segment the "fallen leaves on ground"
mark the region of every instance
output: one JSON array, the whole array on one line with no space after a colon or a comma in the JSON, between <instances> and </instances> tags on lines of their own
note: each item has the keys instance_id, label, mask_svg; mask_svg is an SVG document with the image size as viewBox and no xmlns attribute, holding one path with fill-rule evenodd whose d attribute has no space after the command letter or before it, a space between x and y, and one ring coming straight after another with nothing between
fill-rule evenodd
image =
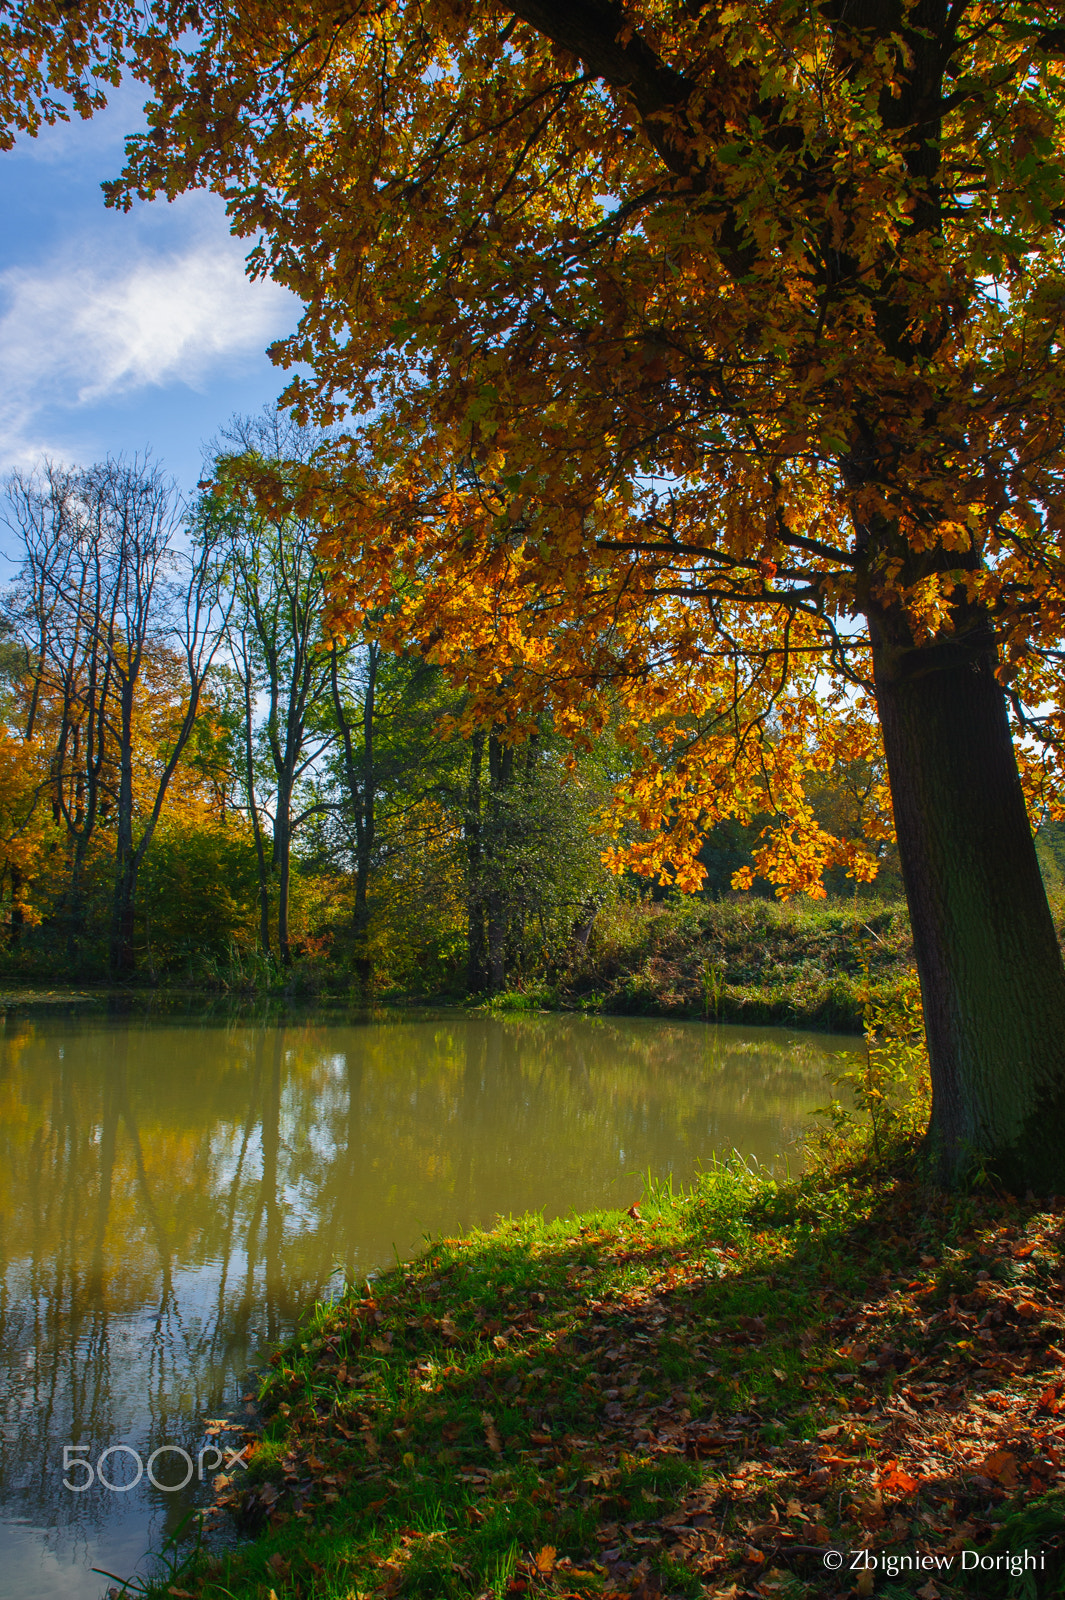
<instances>
[{"instance_id":1,"label":"fallen leaves on ground","mask_svg":"<svg viewBox=\"0 0 1065 1600\"><path fill-rule=\"evenodd\" d=\"M526 1251L526 1297L512 1292L493 1315L464 1300L454 1281L484 1241L450 1241L370 1295L344 1302L318 1332L310 1380L279 1362L270 1398L289 1431L278 1480L248 1490L239 1502L246 1522L276 1530L300 1520L309 1534L350 1500L363 1527L402 1504L433 1465L467 1497L461 1525L474 1532L499 1509L539 1498L541 1542L528 1544L509 1581L512 1594L650 1597L841 1596L874 1592L868 1580L824 1568L825 1549L865 1550L882 1561L907 1553L952 1557L952 1567L915 1590L924 1600L974 1593L962 1585L959 1552L989 1547L1004 1522L1065 1489L1065 1304L1061 1205L986 1198L960 1209L901 1177L840 1222L838 1256L811 1233L801 1211L774 1225L772 1205L754 1206L738 1245L726 1238L653 1238L641 1216ZM466 1571L465 1533L422 1531L399 1523L391 1545L361 1547L366 1594L398 1595L434 1540L448 1543L451 1576ZM293 1563L282 1596L310 1594ZM593 1527L579 1548L555 1531ZM856 1291L854 1251L861 1249L868 1276ZM473 1577L447 1589L447 1594L479 1594ZM297 1404L297 1390L308 1382L318 1398ZM1041 1548L1059 1552L1063 1536L1050 1532Z\"/></svg>"}]
</instances>

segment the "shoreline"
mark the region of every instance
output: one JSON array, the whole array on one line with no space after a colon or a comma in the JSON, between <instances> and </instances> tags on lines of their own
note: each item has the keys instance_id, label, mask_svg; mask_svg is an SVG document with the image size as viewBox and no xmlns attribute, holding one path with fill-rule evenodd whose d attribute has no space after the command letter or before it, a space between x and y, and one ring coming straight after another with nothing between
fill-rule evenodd
<instances>
[{"instance_id":1,"label":"shoreline","mask_svg":"<svg viewBox=\"0 0 1065 1600\"><path fill-rule=\"evenodd\" d=\"M587 948L574 950L563 969L522 979L496 995L468 995L459 984L428 994L383 984L366 994L351 973L324 963L299 959L285 973L258 987L246 975L256 964L234 962L217 981L199 981L193 971L155 981L112 984L103 978L74 985L0 974L0 1009L77 1001L83 1004L130 1003L152 996L216 1003L270 1003L370 1009L454 1008L478 1012L539 1011L801 1028L817 1032L861 1034L866 1005L892 1001L913 968L906 908L894 901L780 903L757 898L710 900L680 897L666 902L616 904L594 925Z\"/></svg>"},{"instance_id":2,"label":"shoreline","mask_svg":"<svg viewBox=\"0 0 1065 1600\"><path fill-rule=\"evenodd\" d=\"M200 1005L205 1012L267 1006L279 1012L365 1015L429 1013L502 1018L509 1016L550 1015L626 1020L639 1019L759 1028L774 1028L861 1037L861 1019L840 1018L836 1009L807 1012L790 1000L768 997L725 998L716 1013L707 1017L692 1008L663 1001L634 1007L589 1005L563 998L552 1005L538 992L506 991L490 998L445 996L385 995L367 1000L354 995L324 993L304 994L267 989L246 992L160 986L117 987L103 984L96 986L0 987L0 1017L63 1009L104 1012L163 1011Z\"/></svg>"},{"instance_id":3,"label":"shoreline","mask_svg":"<svg viewBox=\"0 0 1065 1600\"><path fill-rule=\"evenodd\" d=\"M943 1196L921 1188L912 1144L881 1169L859 1156L782 1184L738 1166L713 1168L685 1195L660 1186L626 1212L501 1220L492 1230L432 1242L423 1254L319 1310L273 1358L260 1400L266 1420L246 1484L220 1483L218 1505L257 1537L239 1552L208 1556L157 1591L209 1600L340 1600L415 1595L431 1600L503 1600L506 1595L657 1598L871 1594L867 1580L829 1571L826 1553L867 1549L878 1574L920 1571L918 1557L952 1557L934 1573L939 1596L1010 1595L1008 1570L962 1570L964 1551L981 1558L1039 1541L1048 1596L1065 1575L1065 1300L1061 1201L1046 1207L991 1195Z\"/></svg>"}]
</instances>

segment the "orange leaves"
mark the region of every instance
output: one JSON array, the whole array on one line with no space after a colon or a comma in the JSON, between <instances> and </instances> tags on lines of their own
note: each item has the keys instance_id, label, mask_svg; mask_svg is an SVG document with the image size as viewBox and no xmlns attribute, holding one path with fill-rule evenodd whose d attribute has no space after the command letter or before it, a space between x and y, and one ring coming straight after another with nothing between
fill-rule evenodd
<instances>
[{"instance_id":1,"label":"orange leaves","mask_svg":"<svg viewBox=\"0 0 1065 1600\"><path fill-rule=\"evenodd\" d=\"M997 1480L1004 1488L1012 1488L1018 1483L1018 1468L1017 1457L1011 1450L999 1449L988 1455L980 1464L980 1470L984 1476Z\"/></svg>"},{"instance_id":2,"label":"orange leaves","mask_svg":"<svg viewBox=\"0 0 1065 1600\"><path fill-rule=\"evenodd\" d=\"M279 364L300 366L287 394L306 413L353 429L299 486L319 506L340 628L381 610L389 644L416 643L470 689L470 717L527 727L547 711L592 738L616 708L649 726L648 768L667 747L665 720L732 748L694 756L682 783L622 798L618 859L694 887L699 828L721 816L773 816L758 868L787 892L813 893L826 866L868 877L876 852L810 821L800 770L825 727L813 703L831 679L855 689L869 675L861 613L888 614L917 647L950 640L981 605L1002 630L1004 679L1033 706L1058 705L1060 661L1022 656L1029 643L1056 652L1065 616L1065 393L1060 382L1061 260L1054 230L1061 212L1065 114L1061 75L1028 9L1010 0L978 27L941 37L911 20L859 37L815 7L623 5L575 33L565 5L538 5L536 27L502 8L402 0L383 9L239 0L200 43L102 4L78 7L77 33L55 32L51 9L27 0L13 8L23 47L0 100L5 125L26 127L58 114L47 79L88 111L128 49L159 104L112 199L206 185L227 197L236 230L266 240L261 260L305 305L300 331L274 348ZM932 144L904 89L915 71L943 110ZM790 702L803 704L805 736L777 732ZM872 839L886 837L888 806L877 803Z\"/></svg>"},{"instance_id":3,"label":"orange leaves","mask_svg":"<svg viewBox=\"0 0 1065 1600\"><path fill-rule=\"evenodd\" d=\"M1065 1408L1065 1382L1057 1382L1046 1387L1039 1395L1036 1401L1036 1410L1050 1414L1055 1416Z\"/></svg>"},{"instance_id":4,"label":"orange leaves","mask_svg":"<svg viewBox=\"0 0 1065 1600\"><path fill-rule=\"evenodd\" d=\"M910 1495L919 1488L920 1480L898 1467L897 1460L888 1463L878 1480L879 1488L883 1491L893 1492L904 1495Z\"/></svg>"}]
</instances>

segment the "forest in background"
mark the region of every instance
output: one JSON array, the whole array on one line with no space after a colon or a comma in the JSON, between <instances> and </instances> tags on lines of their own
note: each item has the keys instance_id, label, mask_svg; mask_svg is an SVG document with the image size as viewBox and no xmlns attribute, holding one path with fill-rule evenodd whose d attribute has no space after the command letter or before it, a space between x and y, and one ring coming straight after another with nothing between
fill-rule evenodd
<instances>
[{"instance_id":1,"label":"forest in background","mask_svg":"<svg viewBox=\"0 0 1065 1600\"><path fill-rule=\"evenodd\" d=\"M241 463L283 471L312 453L318 439L273 413L232 422L191 505L151 458L109 460L81 471L48 464L8 482L6 514L17 572L4 597L0 651L4 712L0 748L0 874L4 972L29 981L138 980L224 987L438 994L522 992L550 1001L570 988L581 1003L709 1015L722 1013L726 931L704 927L660 881L613 874L604 863L604 812L631 759L609 732L583 750L542 717L532 734L470 722L467 692L416 649L392 649L367 626L358 638L331 631L327 580L315 522L241 494ZM811 800L821 822L842 837L866 838L884 774L859 760L818 774ZM727 897L758 843L760 825L725 820L709 834L702 853L705 901ZM839 869L827 879L845 929L853 895L896 901L901 891L892 844L873 839L881 864L876 883L856 888ZM657 1001L646 963L670 942L685 953ZM812 1005L823 1022L854 1024L852 1003ZM768 944L794 914L762 927Z\"/></svg>"}]
</instances>

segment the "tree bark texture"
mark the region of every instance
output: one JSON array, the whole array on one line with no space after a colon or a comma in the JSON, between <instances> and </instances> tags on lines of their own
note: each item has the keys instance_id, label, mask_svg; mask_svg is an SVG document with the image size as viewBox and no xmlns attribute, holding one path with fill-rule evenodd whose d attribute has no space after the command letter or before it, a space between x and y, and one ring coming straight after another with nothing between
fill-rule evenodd
<instances>
[{"instance_id":1,"label":"tree bark texture","mask_svg":"<svg viewBox=\"0 0 1065 1600\"><path fill-rule=\"evenodd\" d=\"M986 631L971 641L900 652L891 649L878 619L872 618L875 681L925 1015L933 1088L930 1137L942 1177L951 1182L973 1167L987 1166L1018 1193L1065 1191L1065 971L1038 864L1013 748L1004 694L995 676L995 651Z\"/></svg>"}]
</instances>

